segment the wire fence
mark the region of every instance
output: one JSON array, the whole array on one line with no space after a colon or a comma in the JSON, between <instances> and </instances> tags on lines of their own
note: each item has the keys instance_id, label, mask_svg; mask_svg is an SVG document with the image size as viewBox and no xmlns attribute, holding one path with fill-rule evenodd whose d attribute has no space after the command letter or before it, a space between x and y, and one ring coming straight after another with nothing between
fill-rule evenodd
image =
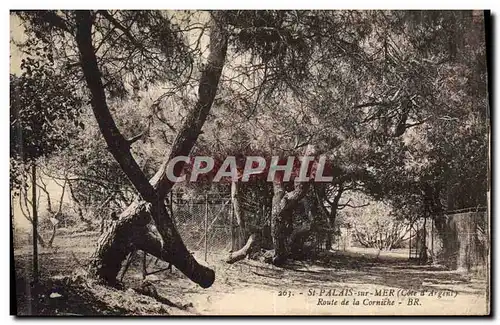
<instances>
[{"instance_id":1,"label":"wire fence","mask_svg":"<svg viewBox=\"0 0 500 325\"><path fill-rule=\"evenodd\" d=\"M487 274L489 259L489 239L488 216L485 208L471 208L446 212L444 229L437 230L435 218L420 219L415 222L409 241L409 259L421 260L425 263L434 263L446 265L452 269L462 269L478 274ZM232 202L229 193L209 193L203 196L192 198L175 195L169 200L170 208L174 222L188 250L204 261L209 263L215 259L220 259L227 255L230 250L235 248L237 226L235 221ZM350 246L350 242L345 238L350 238L349 234L344 234L340 231L330 235L331 240L327 240L327 232L317 233L313 231L308 241L315 251L334 249L344 249ZM250 201L244 209L252 215L251 219L261 222L266 219L266 208Z\"/></svg>"},{"instance_id":2,"label":"wire fence","mask_svg":"<svg viewBox=\"0 0 500 325\"><path fill-rule=\"evenodd\" d=\"M203 197L194 199L192 198L173 197L171 204L171 209L174 222L187 248L191 251L201 255L207 262L209 255L218 255L229 252L234 242L234 231L233 210L231 200L228 196L217 194L207 194Z\"/></svg>"},{"instance_id":3,"label":"wire fence","mask_svg":"<svg viewBox=\"0 0 500 325\"><path fill-rule=\"evenodd\" d=\"M485 208L471 208L447 212L439 222L434 218L423 219L418 221L413 229L414 235L410 241L409 250L409 258L419 260L425 263L435 263L444 265L452 269L458 269L481 275L486 275L489 267L489 246L490 240L488 215ZM437 224L441 221L441 225Z\"/></svg>"}]
</instances>

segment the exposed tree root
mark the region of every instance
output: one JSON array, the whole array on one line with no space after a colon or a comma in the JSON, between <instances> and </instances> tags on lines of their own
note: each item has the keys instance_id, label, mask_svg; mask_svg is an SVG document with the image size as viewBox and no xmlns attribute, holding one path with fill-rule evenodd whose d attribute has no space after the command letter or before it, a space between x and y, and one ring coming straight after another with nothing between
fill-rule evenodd
<instances>
[{"instance_id":1,"label":"exposed tree root","mask_svg":"<svg viewBox=\"0 0 500 325\"><path fill-rule=\"evenodd\" d=\"M256 242L256 234L252 234L248 239L246 244L239 250L235 252L231 252L226 260L227 263L232 264L243 259L250 254L250 253L254 247Z\"/></svg>"}]
</instances>

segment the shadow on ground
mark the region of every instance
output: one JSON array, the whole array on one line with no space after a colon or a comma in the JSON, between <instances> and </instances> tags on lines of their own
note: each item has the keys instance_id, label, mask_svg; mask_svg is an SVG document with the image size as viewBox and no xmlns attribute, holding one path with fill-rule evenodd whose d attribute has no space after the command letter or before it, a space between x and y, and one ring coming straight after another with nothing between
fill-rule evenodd
<instances>
[{"instance_id":1,"label":"shadow on ground","mask_svg":"<svg viewBox=\"0 0 500 325\"><path fill-rule=\"evenodd\" d=\"M202 289L188 279L177 270L160 272L147 277L145 282L142 278L142 266L139 259L133 263L124 278L125 290L106 287L90 282L84 277L86 264L93 249L92 245L88 245L86 250L79 246L65 245L64 238L59 238L59 248L42 250L40 257L40 287L37 295L30 284L32 259L29 249L18 250L15 255L16 279L16 297L18 314L65 315L186 315L206 313L209 308L202 312L193 307L192 301L197 306L211 305L213 300L228 294L237 296L246 290L258 289L273 292L282 288L304 288L334 286L347 286L360 289L373 286L408 289L431 289L448 290L473 295L484 295L487 282L455 272L448 271L441 267L411 263L406 259L375 256L350 252L326 252L313 259L291 262L281 268L253 260L244 260L232 265L226 264L223 260L223 255L210 259L208 265L216 270L216 281L210 289ZM161 262L150 270L166 268L165 263ZM33 304L33 299L38 296L37 304ZM38 312L32 309L33 305L37 306ZM249 297L241 296L244 301Z\"/></svg>"}]
</instances>

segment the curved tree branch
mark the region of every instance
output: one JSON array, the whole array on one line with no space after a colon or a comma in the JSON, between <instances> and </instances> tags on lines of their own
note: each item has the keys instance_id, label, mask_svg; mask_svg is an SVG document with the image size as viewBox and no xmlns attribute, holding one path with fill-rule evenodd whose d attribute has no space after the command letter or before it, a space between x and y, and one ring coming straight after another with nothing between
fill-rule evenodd
<instances>
[{"instance_id":1,"label":"curved tree branch","mask_svg":"<svg viewBox=\"0 0 500 325\"><path fill-rule=\"evenodd\" d=\"M198 99L193 110L191 110L181 126L173 143L169 156L152 179L151 183L158 192L158 198L163 200L174 184L166 177L166 168L169 161L177 156L187 156L191 151L199 135L212 106L218 87L224 64L226 57L228 42L228 33L225 27L225 23L221 12L215 12L213 15L214 20L210 37L209 53L206 65L201 74L198 90ZM184 166L184 162L180 162L175 165L174 174L179 176Z\"/></svg>"},{"instance_id":2,"label":"curved tree branch","mask_svg":"<svg viewBox=\"0 0 500 325\"><path fill-rule=\"evenodd\" d=\"M111 153L129 179L142 197L147 201L152 203L156 202L156 193L131 153L129 143L123 136L118 129L108 107L100 70L99 69L96 55L92 42L92 29L93 19L91 13L87 11L76 11L77 24L76 40L80 54L80 60L87 85L91 93L91 106L101 131Z\"/></svg>"}]
</instances>

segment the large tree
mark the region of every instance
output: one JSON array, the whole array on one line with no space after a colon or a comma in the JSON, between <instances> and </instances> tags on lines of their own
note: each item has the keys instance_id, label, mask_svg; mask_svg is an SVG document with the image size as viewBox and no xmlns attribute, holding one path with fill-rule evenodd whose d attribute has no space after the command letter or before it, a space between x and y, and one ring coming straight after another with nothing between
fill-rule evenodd
<instances>
[{"instance_id":1,"label":"large tree","mask_svg":"<svg viewBox=\"0 0 500 325\"><path fill-rule=\"evenodd\" d=\"M200 132L215 97L226 54L228 37L223 16L216 12L206 19L211 28L208 57L199 77L198 98L178 132L164 163L150 181L141 169L131 152L131 146L138 137L126 139L117 127L108 105L108 98L123 95L127 84L123 81L131 77L133 86L144 87L154 81L176 79L178 71L192 64L190 54L178 26L172 23L173 18L162 12L123 12L89 11L63 12L46 11L42 12L24 12L19 14L29 23L28 30L44 38L53 45L56 52L69 64L70 50L61 40L68 40L77 46L76 66L82 70L75 70L75 75L82 75L89 90L90 104L109 150L139 194L138 198L121 214L119 219L101 237L91 263L91 272L109 284L114 284L122 262L132 250L138 248L173 264L194 281L204 287L210 286L214 280L214 272L196 262L184 245L164 205L164 198L174 184L165 175L166 164L172 157L189 154ZM178 175L183 166L179 162L173 172ZM120 63L123 70L111 70ZM128 60L120 59L121 54L130 56ZM105 47L105 53L98 52ZM182 67L175 66L184 63Z\"/></svg>"},{"instance_id":2,"label":"large tree","mask_svg":"<svg viewBox=\"0 0 500 325\"><path fill-rule=\"evenodd\" d=\"M390 191L379 184L395 180L407 167L408 137L417 127L426 127L428 122L445 115L450 102L461 88L449 80L443 81L456 67L456 49L447 40L450 35L461 38L455 29L466 30L468 25L462 21L472 18L461 12L427 13L423 12L299 11L231 11L211 13L188 12L116 11L66 12L47 11L19 13L27 23L29 33L50 43L70 83L85 80L93 113L110 152L140 197L120 215L120 219L101 239L93 260L93 273L113 284L121 262L133 248L140 248L175 264L192 279L204 286L210 286L214 273L198 265L186 250L165 209L163 201L173 185L165 176L165 166L171 158L210 146L214 152L229 152L225 140L236 138L245 140L245 152L267 151L280 156L322 153L339 162L332 187L334 196L323 196L321 204L335 201L342 191L340 183L361 184L371 191L389 195ZM140 166L133 143L145 133L126 134L123 126L117 125L115 110L121 109L119 100L140 96L141 92L160 85L166 89L151 107L154 117L162 120L174 136L169 135L169 152L152 178ZM286 260L295 210L311 188L309 182L283 182L278 179L273 184L271 224L274 253L272 261L279 265ZM238 199L254 191L233 185L233 204L238 212ZM165 105L183 107L179 124L173 123L175 114L165 114ZM247 242L243 238L252 236L252 231L242 230L237 249ZM240 213L239 224L245 229L244 213ZM180 162L174 170L177 175L184 167ZM386 161L395 169L387 173ZM210 126L201 132L206 120ZM232 148L243 149L239 142ZM375 178L381 182L367 182Z\"/></svg>"}]
</instances>

